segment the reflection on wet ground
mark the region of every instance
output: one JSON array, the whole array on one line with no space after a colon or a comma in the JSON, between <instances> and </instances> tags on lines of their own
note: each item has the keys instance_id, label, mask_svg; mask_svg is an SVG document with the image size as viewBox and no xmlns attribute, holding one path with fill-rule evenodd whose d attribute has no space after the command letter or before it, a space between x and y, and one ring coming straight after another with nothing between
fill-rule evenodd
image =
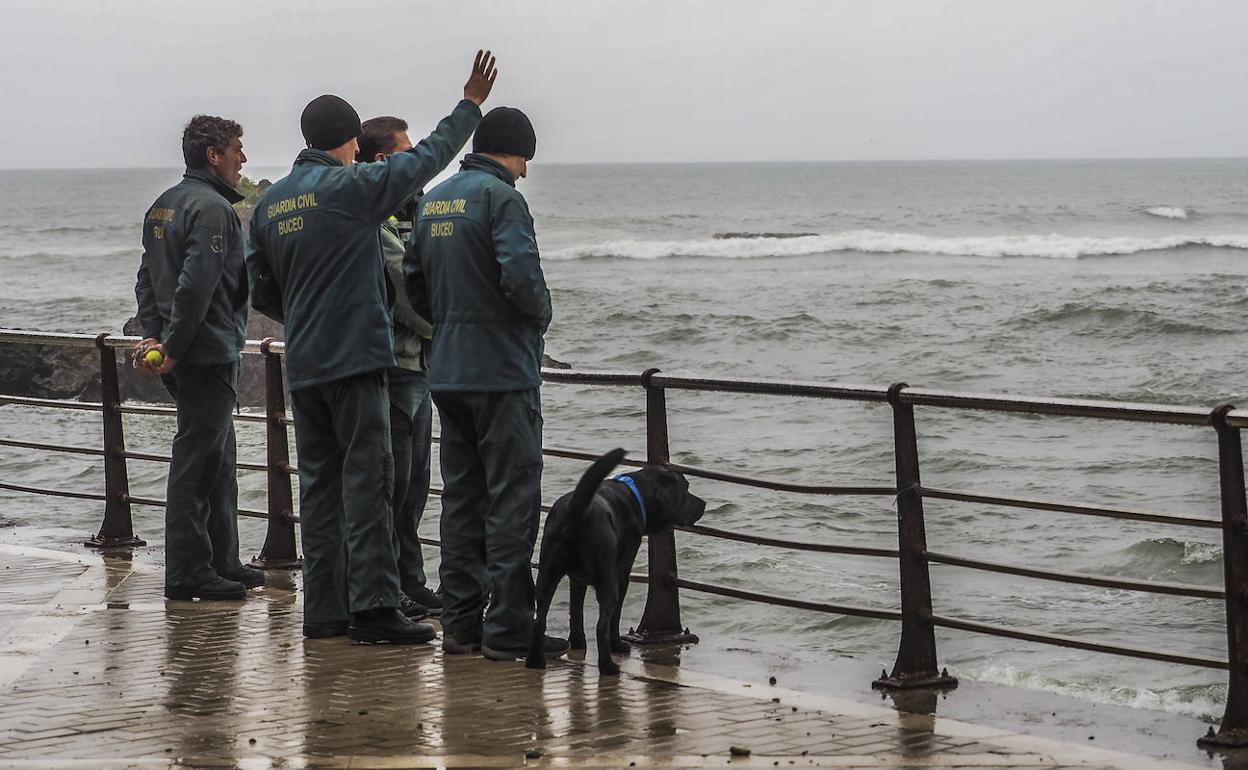
<instances>
[{"instance_id":1,"label":"reflection on wet ground","mask_svg":"<svg viewBox=\"0 0 1248 770\"><path fill-rule=\"evenodd\" d=\"M625 676L603 677L579 659L560 661L543 672L477 658L447 658L434 646L397 647L353 645L342 639L306 641L300 637L301 609L292 583L255 592L246 602L164 602L159 570L122 560L0 546L0 767L370 767L643 766L686 767L1062 767L1173 768L1194 766L1142 758L948 720L775 688L751 688L743 682L680 671L678 647L649 651L627 662Z\"/></svg>"}]
</instances>

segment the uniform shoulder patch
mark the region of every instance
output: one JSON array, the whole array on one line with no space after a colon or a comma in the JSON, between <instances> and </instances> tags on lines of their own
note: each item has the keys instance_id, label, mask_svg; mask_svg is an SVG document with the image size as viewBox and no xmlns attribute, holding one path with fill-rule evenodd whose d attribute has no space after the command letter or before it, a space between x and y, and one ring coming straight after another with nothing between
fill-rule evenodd
<instances>
[{"instance_id":1,"label":"uniform shoulder patch","mask_svg":"<svg viewBox=\"0 0 1248 770\"><path fill-rule=\"evenodd\" d=\"M210 241L210 247L213 253L219 254L223 252L223 237L221 234L213 235Z\"/></svg>"}]
</instances>

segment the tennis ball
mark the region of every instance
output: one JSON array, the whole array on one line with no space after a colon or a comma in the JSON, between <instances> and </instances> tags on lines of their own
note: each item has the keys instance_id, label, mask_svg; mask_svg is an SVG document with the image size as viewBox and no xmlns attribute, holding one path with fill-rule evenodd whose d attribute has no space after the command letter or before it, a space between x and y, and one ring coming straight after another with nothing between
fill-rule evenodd
<instances>
[{"instance_id":1,"label":"tennis ball","mask_svg":"<svg viewBox=\"0 0 1248 770\"><path fill-rule=\"evenodd\" d=\"M144 361L150 365L156 367L163 365L164 357L160 350L156 349L150 349L144 356Z\"/></svg>"}]
</instances>

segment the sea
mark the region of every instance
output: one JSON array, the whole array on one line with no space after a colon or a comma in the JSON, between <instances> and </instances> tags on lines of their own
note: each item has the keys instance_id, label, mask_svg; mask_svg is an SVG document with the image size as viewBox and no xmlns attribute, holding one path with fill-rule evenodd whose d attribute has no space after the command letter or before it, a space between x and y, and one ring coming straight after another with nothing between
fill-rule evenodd
<instances>
[{"instance_id":1,"label":"sea","mask_svg":"<svg viewBox=\"0 0 1248 770\"><path fill-rule=\"evenodd\" d=\"M548 355L579 368L885 385L896 382L950 390L1212 406L1248 398L1248 160L1177 160L533 165L520 186L532 209L555 314L546 341ZM918 408L921 475L925 485L1218 518L1217 442L1211 429ZM133 311L141 216L157 194L180 178L180 169L0 171L0 327L116 333ZM791 482L837 485L893 484L891 417L888 407L841 401L672 391L668 395L672 457L678 462ZM1219 531L929 500L925 517L930 550L1040 568L1220 587L1223 569ZM937 614L1152 648L1224 658L1227 638L1221 602L1053 583L937 565L931 568ZM939 661L962 679L1030 688L1216 720L1225 706L1226 676L1220 672L938 629ZM683 615L709 657L745 654L794 660L809 668L848 658L890 668L900 628L891 622L802 611L683 592ZM811 601L898 608L898 578L893 561L769 548L677 533L681 577ZM708 501L704 525L807 542L896 547L896 507L890 497L825 497L774 492L694 479L693 490ZM548 384L543 387L546 444L598 452L619 446L645 457L645 401L641 389ZM99 527L99 504L0 491L0 542L73 550ZM103 479L97 458L0 448L0 478L13 483L99 492ZM98 446L97 414L0 406L0 436ZM173 429L164 417L126 417L128 447L162 452ZM550 458L543 477L545 502L571 489L585 463ZM136 527L149 544L137 557L160 560L162 511L137 506ZM133 460L129 471L134 494L161 496L165 466ZM240 460L264 457L259 426L239 425ZM263 475L242 473L241 504L264 507ZM264 537L263 522L243 520L243 550L254 554ZM633 587L624 625L637 621L645 591ZM433 497L421 531L436 538L439 505ZM284 169L247 167L248 177L278 179Z\"/></svg>"}]
</instances>

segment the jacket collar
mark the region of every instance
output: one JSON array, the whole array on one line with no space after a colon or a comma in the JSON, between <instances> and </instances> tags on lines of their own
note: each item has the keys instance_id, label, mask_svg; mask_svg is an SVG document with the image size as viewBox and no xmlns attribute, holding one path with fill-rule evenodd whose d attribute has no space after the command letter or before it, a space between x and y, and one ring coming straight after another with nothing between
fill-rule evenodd
<instances>
[{"instance_id":1,"label":"jacket collar","mask_svg":"<svg viewBox=\"0 0 1248 770\"><path fill-rule=\"evenodd\" d=\"M201 169L187 169L184 174L184 179L197 181L211 186L231 204L237 203L245 199L244 195L207 170Z\"/></svg>"},{"instance_id":2,"label":"jacket collar","mask_svg":"<svg viewBox=\"0 0 1248 770\"><path fill-rule=\"evenodd\" d=\"M311 148L305 148L298 153L295 162L295 166L305 164L327 166L342 166L343 164L335 157L324 151Z\"/></svg>"},{"instance_id":3,"label":"jacket collar","mask_svg":"<svg viewBox=\"0 0 1248 770\"><path fill-rule=\"evenodd\" d=\"M461 170L479 170L493 175L511 186L515 187L515 179L507 169L495 160L480 154L469 153L461 163Z\"/></svg>"}]
</instances>

